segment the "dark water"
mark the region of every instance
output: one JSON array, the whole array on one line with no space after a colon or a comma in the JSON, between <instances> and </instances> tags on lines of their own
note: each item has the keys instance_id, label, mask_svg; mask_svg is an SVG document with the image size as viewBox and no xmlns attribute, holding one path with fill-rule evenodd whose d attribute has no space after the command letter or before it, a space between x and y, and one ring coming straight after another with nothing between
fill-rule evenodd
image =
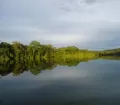
<instances>
[{"instance_id":1,"label":"dark water","mask_svg":"<svg viewBox=\"0 0 120 105\"><path fill-rule=\"evenodd\" d=\"M87 62L83 62L78 65L73 67L61 66L56 67L52 70L46 70L35 76L28 71L26 71L19 76L13 76L12 73L5 76L2 76L2 78L0 78L0 105L120 105L120 61L114 60L94 60Z\"/></svg>"}]
</instances>

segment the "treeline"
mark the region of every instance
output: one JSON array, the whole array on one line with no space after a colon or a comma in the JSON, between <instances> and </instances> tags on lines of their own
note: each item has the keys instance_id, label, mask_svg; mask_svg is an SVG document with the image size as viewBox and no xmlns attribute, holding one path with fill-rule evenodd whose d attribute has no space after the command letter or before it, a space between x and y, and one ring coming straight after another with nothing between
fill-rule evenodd
<instances>
[{"instance_id":1,"label":"treeline","mask_svg":"<svg viewBox=\"0 0 120 105\"><path fill-rule=\"evenodd\" d=\"M13 73L13 75L19 75L25 71L28 71L35 75L39 74L42 70L50 70L59 65L66 66L75 66L79 64L80 62L84 62L90 60L97 59L97 58L114 60L115 59L120 60L120 48L118 49L109 50L99 51L92 51L81 49L78 48L74 46L70 46L66 47L56 48L53 46L49 44L50 45L44 45L40 43L37 41L32 41L30 44L26 45L23 44L19 42L14 42L10 44L6 42L1 42L0 45L0 75L3 76L8 74Z\"/></svg>"},{"instance_id":2,"label":"treeline","mask_svg":"<svg viewBox=\"0 0 120 105\"><path fill-rule=\"evenodd\" d=\"M62 59L66 58L70 59L75 58L79 59L82 58L92 58L96 56L98 56L98 52L96 51L94 51L82 50L74 46L63 47L61 48L56 48L53 46L49 44L47 45L40 44L40 42L36 41L32 41L29 45L25 45L19 42L14 42L11 44L10 44L6 42L1 42L0 45L0 57L1 61L12 60L18 60L16 61L23 60L21 61L28 60L37 60L53 58L57 59L62 58Z\"/></svg>"},{"instance_id":3,"label":"treeline","mask_svg":"<svg viewBox=\"0 0 120 105\"><path fill-rule=\"evenodd\" d=\"M100 51L92 51L81 49L78 48L74 46L70 46L66 47L56 48L53 46L49 44L48 45L44 45L37 41L33 41L31 42L27 45L25 45L21 43L16 41L17 42L13 42L10 44L6 42L1 42L0 45L0 62L9 61L9 60L22 61L33 60L37 60L39 61L43 59L49 59L51 58L64 60L62 59L81 59L92 58L106 56L120 56L120 48L116 49Z\"/></svg>"},{"instance_id":4,"label":"treeline","mask_svg":"<svg viewBox=\"0 0 120 105\"><path fill-rule=\"evenodd\" d=\"M115 49L107 50L106 50L99 52L101 56L120 56L120 48Z\"/></svg>"}]
</instances>

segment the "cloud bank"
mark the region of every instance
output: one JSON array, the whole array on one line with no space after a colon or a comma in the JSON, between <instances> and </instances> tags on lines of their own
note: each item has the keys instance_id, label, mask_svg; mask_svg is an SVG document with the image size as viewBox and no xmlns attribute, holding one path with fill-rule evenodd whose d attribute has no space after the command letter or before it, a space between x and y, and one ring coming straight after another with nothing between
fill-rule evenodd
<instances>
[{"instance_id":1,"label":"cloud bank","mask_svg":"<svg viewBox=\"0 0 120 105\"><path fill-rule=\"evenodd\" d=\"M4 0L0 1L0 40L5 41L11 42L16 40L27 44L28 43L32 40L37 40L44 44L48 44L48 43L52 44L57 47L60 47L69 45L73 45L77 46L81 48L96 49L100 49L113 48L120 47L120 41L119 43L120 35L120 16L119 12L120 8L120 1L118 0L56 0L23 0Z\"/></svg>"}]
</instances>

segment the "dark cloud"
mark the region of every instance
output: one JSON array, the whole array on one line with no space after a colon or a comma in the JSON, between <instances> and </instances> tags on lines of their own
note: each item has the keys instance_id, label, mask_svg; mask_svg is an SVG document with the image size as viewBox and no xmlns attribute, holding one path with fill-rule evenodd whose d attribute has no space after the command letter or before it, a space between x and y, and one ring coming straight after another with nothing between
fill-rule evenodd
<instances>
[{"instance_id":1,"label":"dark cloud","mask_svg":"<svg viewBox=\"0 0 120 105\"><path fill-rule=\"evenodd\" d=\"M96 0L84 0L85 3L90 4L96 3Z\"/></svg>"}]
</instances>

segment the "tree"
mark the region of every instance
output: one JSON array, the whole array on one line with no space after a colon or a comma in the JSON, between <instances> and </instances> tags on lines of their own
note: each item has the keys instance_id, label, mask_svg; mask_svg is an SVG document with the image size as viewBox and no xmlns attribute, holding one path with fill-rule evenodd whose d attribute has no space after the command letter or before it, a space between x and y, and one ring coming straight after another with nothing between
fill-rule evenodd
<instances>
[{"instance_id":1,"label":"tree","mask_svg":"<svg viewBox=\"0 0 120 105\"><path fill-rule=\"evenodd\" d=\"M31 42L28 47L30 48L27 48L31 51L30 52L32 51L32 53L31 53L33 57L35 60L36 55L39 54L39 50L41 47L41 46L40 42L39 42L35 40Z\"/></svg>"},{"instance_id":2,"label":"tree","mask_svg":"<svg viewBox=\"0 0 120 105\"><path fill-rule=\"evenodd\" d=\"M14 41L16 42L12 42L12 46L14 49L16 57L16 59L23 59L25 57L26 51L26 46L20 43L20 42Z\"/></svg>"},{"instance_id":3,"label":"tree","mask_svg":"<svg viewBox=\"0 0 120 105\"><path fill-rule=\"evenodd\" d=\"M15 55L13 47L8 43L4 42L1 42L0 45L0 55L4 57L4 58L8 57L9 59L13 59Z\"/></svg>"}]
</instances>

